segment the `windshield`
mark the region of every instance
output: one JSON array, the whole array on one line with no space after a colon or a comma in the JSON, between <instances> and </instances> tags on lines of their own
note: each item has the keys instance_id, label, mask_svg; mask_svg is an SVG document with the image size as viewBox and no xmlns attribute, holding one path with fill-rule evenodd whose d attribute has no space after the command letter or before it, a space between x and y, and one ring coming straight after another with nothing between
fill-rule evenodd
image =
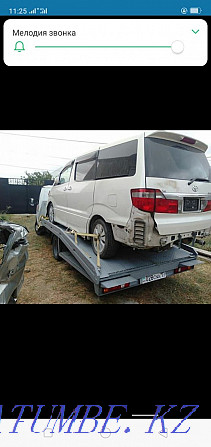
<instances>
[{"instance_id":1,"label":"windshield","mask_svg":"<svg viewBox=\"0 0 211 447\"><path fill-rule=\"evenodd\" d=\"M196 178L211 180L210 167L207 159L204 153L200 150L190 146L171 141L147 137L145 140L145 161L146 177L168 178L188 180Z\"/></svg>"}]
</instances>

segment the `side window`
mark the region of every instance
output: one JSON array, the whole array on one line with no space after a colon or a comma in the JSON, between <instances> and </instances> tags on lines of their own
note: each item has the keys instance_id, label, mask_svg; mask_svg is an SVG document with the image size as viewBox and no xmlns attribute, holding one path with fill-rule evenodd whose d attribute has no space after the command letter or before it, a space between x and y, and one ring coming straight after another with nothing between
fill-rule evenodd
<instances>
[{"instance_id":1,"label":"side window","mask_svg":"<svg viewBox=\"0 0 211 447\"><path fill-rule=\"evenodd\" d=\"M83 181L91 180L95 180L96 168L96 159L91 159L93 160L89 160L76 163L75 180L80 182Z\"/></svg>"},{"instance_id":2,"label":"side window","mask_svg":"<svg viewBox=\"0 0 211 447\"><path fill-rule=\"evenodd\" d=\"M99 151L98 161L97 168L96 179L103 179L107 178L120 177L131 176L135 175L136 170L136 166L137 150L138 140L133 140L128 142L116 145Z\"/></svg>"},{"instance_id":3,"label":"side window","mask_svg":"<svg viewBox=\"0 0 211 447\"><path fill-rule=\"evenodd\" d=\"M69 182L70 176L72 169L73 165L69 166L62 171L59 178L59 184L61 184Z\"/></svg>"}]
</instances>

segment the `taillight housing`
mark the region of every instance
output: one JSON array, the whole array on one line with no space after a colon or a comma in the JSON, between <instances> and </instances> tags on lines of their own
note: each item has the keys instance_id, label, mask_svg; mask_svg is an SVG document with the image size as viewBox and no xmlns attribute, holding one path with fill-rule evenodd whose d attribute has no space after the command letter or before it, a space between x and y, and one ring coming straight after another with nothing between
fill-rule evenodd
<instances>
[{"instance_id":1,"label":"taillight housing","mask_svg":"<svg viewBox=\"0 0 211 447\"><path fill-rule=\"evenodd\" d=\"M131 192L132 203L134 207L138 208L140 210L148 212L166 213L177 214L178 212L178 201L173 199L166 199L162 192L158 189L142 188L137 189L132 189Z\"/></svg>"},{"instance_id":2,"label":"taillight housing","mask_svg":"<svg viewBox=\"0 0 211 447\"><path fill-rule=\"evenodd\" d=\"M109 293L114 291L119 290L130 287L130 283L126 283L124 284L115 286L108 288L103 288L103 293Z\"/></svg>"},{"instance_id":3,"label":"taillight housing","mask_svg":"<svg viewBox=\"0 0 211 447\"><path fill-rule=\"evenodd\" d=\"M145 189L141 188L143 189L133 189L131 190L131 194L132 202L133 206L141 210L149 212L154 212L155 204L155 190L153 189Z\"/></svg>"},{"instance_id":4,"label":"taillight housing","mask_svg":"<svg viewBox=\"0 0 211 447\"><path fill-rule=\"evenodd\" d=\"M194 266L182 266L184 267L179 267L175 269L174 268L174 272L175 274L180 273L185 271L190 270L194 268Z\"/></svg>"},{"instance_id":5,"label":"taillight housing","mask_svg":"<svg viewBox=\"0 0 211 447\"><path fill-rule=\"evenodd\" d=\"M207 200L205 204L203 202L203 206L205 206L203 210L202 209L203 212L210 211L211 211L211 200Z\"/></svg>"},{"instance_id":6,"label":"taillight housing","mask_svg":"<svg viewBox=\"0 0 211 447\"><path fill-rule=\"evenodd\" d=\"M196 142L196 140L189 137L183 137L181 141L184 143L190 144L194 145Z\"/></svg>"}]
</instances>

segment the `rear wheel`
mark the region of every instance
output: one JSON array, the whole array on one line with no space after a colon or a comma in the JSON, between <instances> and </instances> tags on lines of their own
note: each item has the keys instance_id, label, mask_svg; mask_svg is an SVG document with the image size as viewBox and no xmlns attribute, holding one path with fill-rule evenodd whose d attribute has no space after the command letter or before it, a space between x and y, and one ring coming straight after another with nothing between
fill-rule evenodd
<instances>
[{"instance_id":1,"label":"rear wheel","mask_svg":"<svg viewBox=\"0 0 211 447\"><path fill-rule=\"evenodd\" d=\"M115 255L119 245L114 239L111 227L111 225L106 223L104 220L99 218L99 219L95 220L91 225L91 233L100 235L99 236L99 249L100 257L105 259L113 257ZM92 247L95 254L97 254L97 240L93 238L92 239Z\"/></svg>"},{"instance_id":2,"label":"rear wheel","mask_svg":"<svg viewBox=\"0 0 211 447\"><path fill-rule=\"evenodd\" d=\"M12 296L12 298L11 296L8 302L8 304L17 304L17 298L16 298Z\"/></svg>"},{"instance_id":3,"label":"rear wheel","mask_svg":"<svg viewBox=\"0 0 211 447\"><path fill-rule=\"evenodd\" d=\"M17 289L15 289L15 290L10 298L8 302L8 304L17 304Z\"/></svg>"},{"instance_id":4,"label":"rear wheel","mask_svg":"<svg viewBox=\"0 0 211 447\"><path fill-rule=\"evenodd\" d=\"M53 254L54 258L58 261L60 261L63 259L59 256L60 250L60 242L58 237L57 236L53 236L52 241L52 246Z\"/></svg>"}]
</instances>

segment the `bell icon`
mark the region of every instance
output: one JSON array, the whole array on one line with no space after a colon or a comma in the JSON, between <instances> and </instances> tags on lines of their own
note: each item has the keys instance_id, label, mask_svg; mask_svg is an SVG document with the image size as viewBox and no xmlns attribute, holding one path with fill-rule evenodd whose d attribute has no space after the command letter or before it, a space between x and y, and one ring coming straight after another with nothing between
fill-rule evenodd
<instances>
[{"instance_id":1,"label":"bell icon","mask_svg":"<svg viewBox=\"0 0 211 447\"><path fill-rule=\"evenodd\" d=\"M14 50L20 52L24 50L25 50L24 45L22 41L18 41L15 43L15 47Z\"/></svg>"}]
</instances>

